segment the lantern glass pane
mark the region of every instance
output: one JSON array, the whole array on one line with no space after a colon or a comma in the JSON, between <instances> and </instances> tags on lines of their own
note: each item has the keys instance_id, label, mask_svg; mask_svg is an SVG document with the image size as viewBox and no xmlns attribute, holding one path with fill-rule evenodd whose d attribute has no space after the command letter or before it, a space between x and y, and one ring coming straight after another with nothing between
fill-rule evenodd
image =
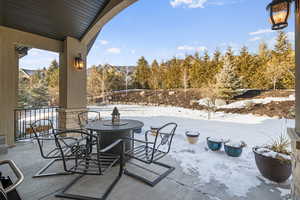
<instances>
[{"instance_id":1,"label":"lantern glass pane","mask_svg":"<svg viewBox=\"0 0 300 200\"><path fill-rule=\"evenodd\" d=\"M286 21L288 12L286 11L282 11L274 13L273 14L273 19L275 23L275 24L279 24L287 22Z\"/></svg>"}]
</instances>

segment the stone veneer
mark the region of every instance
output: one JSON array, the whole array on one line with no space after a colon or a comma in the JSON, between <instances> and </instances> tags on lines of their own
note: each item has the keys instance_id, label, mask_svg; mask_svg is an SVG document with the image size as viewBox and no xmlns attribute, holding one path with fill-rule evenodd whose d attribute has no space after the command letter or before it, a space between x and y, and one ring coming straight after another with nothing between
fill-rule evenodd
<instances>
[{"instance_id":1,"label":"stone veneer","mask_svg":"<svg viewBox=\"0 0 300 200\"><path fill-rule=\"evenodd\" d=\"M59 116L59 123L58 128L63 130L66 129L76 129L80 128L78 118L78 114L82 112L87 111L86 107L81 109L60 109L58 110Z\"/></svg>"},{"instance_id":2,"label":"stone veneer","mask_svg":"<svg viewBox=\"0 0 300 200\"><path fill-rule=\"evenodd\" d=\"M292 161L293 174L293 178L292 189L291 194L292 200L300 200L300 135L297 134L295 130L290 128L289 130L288 128L288 134L291 140L292 151L293 163Z\"/></svg>"}]
</instances>

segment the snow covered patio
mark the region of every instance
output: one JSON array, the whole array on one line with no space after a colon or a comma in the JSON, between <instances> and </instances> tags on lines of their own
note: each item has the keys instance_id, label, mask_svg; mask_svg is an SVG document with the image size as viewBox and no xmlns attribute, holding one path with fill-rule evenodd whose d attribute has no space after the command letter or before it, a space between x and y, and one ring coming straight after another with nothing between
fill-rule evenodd
<instances>
[{"instance_id":1,"label":"snow covered patio","mask_svg":"<svg viewBox=\"0 0 300 200\"><path fill-rule=\"evenodd\" d=\"M174 122L178 123L178 127L171 150L170 156L165 158L163 161L177 168L169 177L165 179L154 188L149 187L125 175L123 177L108 199L115 200L164 199L165 200L173 199L184 200L198 199L209 200L232 200L239 199L248 200L258 199L270 200L289 199L290 187L290 181L279 185L262 178L256 166L252 149L256 145L266 144L286 130L285 120L263 117L258 117L251 115L244 115L216 113L211 120L207 120L207 114L203 111L199 111L173 107L161 107L117 105L123 119L136 119L144 122L145 125L142 131L148 130L151 125L158 126L168 122ZM40 157L37 145L30 143L18 143L16 148L11 149L8 154L0 157L0 159L13 159L21 169L25 175L25 182L18 189L25 200L38 199L58 199L53 196L60 189L71 181L75 176L66 176L47 178L31 179L35 172L47 162ZM245 148L241 157L237 158L228 157L225 153L223 149L219 152L213 152L207 149L206 140L208 136L220 137L237 141L243 140L249 145ZM84 184L77 185L74 190L81 192L85 190L90 191L97 191L101 188L100 181L96 182L98 178L92 177L88 177L84 180ZM201 135L198 144L192 145L186 141L185 131L199 131ZM111 111L114 105L99 107L90 107L91 110L97 110L101 112L102 117L110 117ZM291 125L295 122L292 120L287 123ZM144 137L142 133L136 137ZM110 179L110 176L100 178ZM134 166L128 165L129 168Z\"/></svg>"}]
</instances>

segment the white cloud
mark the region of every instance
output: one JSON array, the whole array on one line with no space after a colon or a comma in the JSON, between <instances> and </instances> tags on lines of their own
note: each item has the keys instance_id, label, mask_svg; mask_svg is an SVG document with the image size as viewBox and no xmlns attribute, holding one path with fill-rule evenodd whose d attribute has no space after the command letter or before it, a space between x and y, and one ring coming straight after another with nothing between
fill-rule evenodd
<instances>
[{"instance_id":1,"label":"white cloud","mask_svg":"<svg viewBox=\"0 0 300 200\"><path fill-rule=\"evenodd\" d=\"M106 40L100 40L100 44L103 45L107 45L109 42Z\"/></svg>"},{"instance_id":2,"label":"white cloud","mask_svg":"<svg viewBox=\"0 0 300 200\"><path fill-rule=\"evenodd\" d=\"M221 6L233 4L240 3L246 0L171 0L170 3L170 4L173 8L181 6L183 7L192 8L204 8L204 5L208 5Z\"/></svg>"},{"instance_id":3,"label":"white cloud","mask_svg":"<svg viewBox=\"0 0 300 200\"><path fill-rule=\"evenodd\" d=\"M118 54L121 53L121 49L119 48L109 48L108 47L107 52L114 54Z\"/></svg>"},{"instance_id":4,"label":"white cloud","mask_svg":"<svg viewBox=\"0 0 300 200\"><path fill-rule=\"evenodd\" d=\"M258 30L254 32L250 32L249 35L257 35L269 33L273 33L274 31L270 29L262 29Z\"/></svg>"},{"instance_id":5,"label":"white cloud","mask_svg":"<svg viewBox=\"0 0 300 200\"><path fill-rule=\"evenodd\" d=\"M256 41L263 39L260 37L254 37L248 40L251 41L253 42Z\"/></svg>"},{"instance_id":6,"label":"white cloud","mask_svg":"<svg viewBox=\"0 0 300 200\"><path fill-rule=\"evenodd\" d=\"M208 1L206 0L173 0L171 1L170 2L171 6L174 7L183 6L187 6L189 8L204 8L204 4Z\"/></svg>"},{"instance_id":7,"label":"white cloud","mask_svg":"<svg viewBox=\"0 0 300 200\"><path fill-rule=\"evenodd\" d=\"M135 54L137 52L135 50L131 50L131 54Z\"/></svg>"},{"instance_id":8,"label":"white cloud","mask_svg":"<svg viewBox=\"0 0 300 200\"><path fill-rule=\"evenodd\" d=\"M20 67L28 69L40 69L44 67L48 67L53 60L59 60L59 55L56 53L48 51L37 49L32 49L28 51L28 55L20 59L19 64Z\"/></svg>"},{"instance_id":9,"label":"white cloud","mask_svg":"<svg viewBox=\"0 0 300 200\"><path fill-rule=\"evenodd\" d=\"M288 40L290 41L294 41L295 39L295 32L288 32L287 35Z\"/></svg>"},{"instance_id":10,"label":"white cloud","mask_svg":"<svg viewBox=\"0 0 300 200\"><path fill-rule=\"evenodd\" d=\"M184 51L204 51L208 49L204 46L196 47L196 46L182 45L184 46L179 46L178 45L177 50Z\"/></svg>"}]
</instances>

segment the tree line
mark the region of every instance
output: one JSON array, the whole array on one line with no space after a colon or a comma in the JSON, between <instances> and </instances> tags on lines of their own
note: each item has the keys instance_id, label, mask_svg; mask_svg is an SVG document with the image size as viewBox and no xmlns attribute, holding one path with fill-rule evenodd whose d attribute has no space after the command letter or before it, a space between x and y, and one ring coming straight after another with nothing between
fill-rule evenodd
<instances>
[{"instance_id":1,"label":"tree line","mask_svg":"<svg viewBox=\"0 0 300 200\"><path fill-rule=\"evenodd\" d=\"M103 65L93 66L87 70L87 88L88 96L99 96L105 93L116 90L133 89L150 89L154 90L165 89L170 89L209 88L208 91L218 90L218 94L228 98L233 91L246 88L253 89L291 89L295 87L295 52L285 32L279 31L276 40L274 48L269 48L266 43L261 42L256 53L250 53L246 46L242 47L237 54L230 46L224 53L216 49L211 56L207 50L201 56L198 52L193 55L186 55L185 58L174 58L159 63L156 59L151 64L142 56L137 62L136 67L130 67L126 70L121 70L117 67L109 65ZM39 71L33 75L30 79L20 79L19 90L19 106L25 107L30 106L58 105L58 95L59 67L58 62L54 60L49 67Z\"/></svg>"},{"instance_id":2,"label":"tree line","mask_svg":"<svg viewBox=\"0 0 300 200\"><path fill-rule=\"evenodd\" d=\"M24 78L20 73L19 80L18 106L19 107L36 107L47 106L51 105L56 106L58 105L59 91L59 65L56 60L53 60L48 68L43 68L42 70L38 70L32 75L28 78Z\"/></svg>"},{"instance_id":3,"label":"tree line","mask_svg":"<svg viewBox=\"0 0 300 200\"><path fill-rule=\"evenodd\" d=\"M289 40L285 32L280 31L277 36L276 43L273 49L269 49L266 43L261 42L257 53L250 53L246 46L242 47L237 55L233 51L232 47L228 47L224 55L217 49L211 57L206 50L201 57L198 52L193 55L187 55L183 60L175 57L167 61L158 63L155 59L150 65L143 56L138 60L136 69L133 75L133 84L135 88L152 89L196 88L205 88L216 84L221 88L227 88L240 89L245 88L268 89L289 89L295 87L295 53Z\"/></svg>"}]
</instances>

